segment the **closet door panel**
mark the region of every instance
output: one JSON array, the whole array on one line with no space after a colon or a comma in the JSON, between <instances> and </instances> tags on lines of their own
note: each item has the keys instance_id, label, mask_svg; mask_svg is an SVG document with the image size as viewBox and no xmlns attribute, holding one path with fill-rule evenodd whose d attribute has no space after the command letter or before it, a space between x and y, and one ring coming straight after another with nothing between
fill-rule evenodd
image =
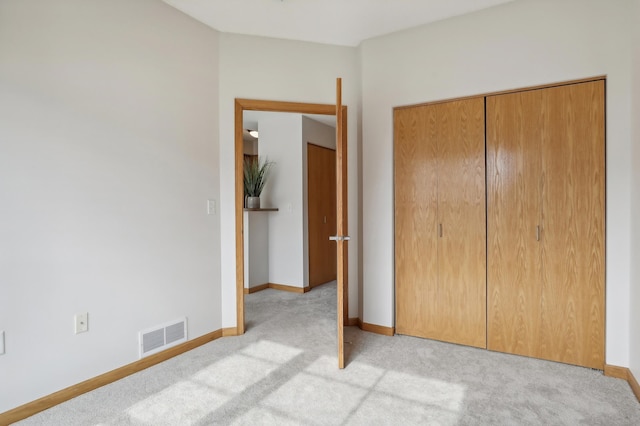
<instances>
[{"instance_id":1,"label":"closet door panel","mask_svg":"<svg viewBox=\"0 0 640 426\"><path fill-rule=\"evenodd\" d=\"M542 140L542 173L543 179L542 220L542 293L541 297L542 325L541 357L548 359L600 369L604 368L604 228L605 224L604 211L604 81L598 81L544 89L545 134Z\"/></svg>"},{"instance_id":2,"label":"closet door panel","mask_svg":"<svg viewBox=\"0 0 640 426\"><path fill-rule=\"evenodd\" d=\"M436 136L436 110L431 105L394 110L394 119L395 249L396 315L396 331L400 333L426 337L435 329L434 319L435 304L437 300L437 189Z\"/></svg>"},{"instance_id":3,"label":"closet door panel","mask_svg":"<svg viewBox=\"0 0 640 426\"><path fill-rule=\"evenodd\" d=\"M484 98L475 98L438 104L437 109L438 132L437 136L438 160L438 219L439 224L438 253L438 309L434 320L437 330L433 338L456 343L486 348L486 236Z\"/></svg>"},{"instance_id":4,"label":"closet door panel","mask_svg":"<svg viewBox=\"0 0 640 426\"><path fill-rule=\"evenodd\" d=\"M530 91L486 97L487 143L487 234L488 348L492 350L537 357L540 345L541 249L539 238L541 187L540 171L541 163L540 148L544 113L541 109L542 91Z\"/></svg>"}]
</instances>

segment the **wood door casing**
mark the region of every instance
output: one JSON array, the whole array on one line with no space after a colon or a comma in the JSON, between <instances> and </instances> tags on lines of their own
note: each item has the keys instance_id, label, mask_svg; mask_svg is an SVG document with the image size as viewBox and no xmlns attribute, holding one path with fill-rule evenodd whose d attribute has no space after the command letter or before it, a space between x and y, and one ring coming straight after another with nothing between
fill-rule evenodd
<instances>
[{"instance_id":1,"label":"wood door casing","mask_svg":"<svg viewBox=\"0 0 640 426\"><path fill-rule=\"evenodd\" d=\"M337 275L336 250L336 244L328 238L336 233L336 151L331 149L307 143L308 189L308 240L309 272L309 286L313 287L336 279Z\"/></svg>"},{"instance_id":2,"label":"wood door casing","mask_svg":"<svg viewBox=\"0 0 640 426\"><path fill-rule=\"evenodd\" d=\"M472 98L465 100L398 109L394 113L395 246L396 282L396 331L400 333L486 348L486 246L484 134L484 98Z\"/></svg>"},{"instance_id":3,"label":"wood door casing","mask_svg":"<svg viewBox=\"0 0 640 426\"><path fill-rule=\"evenodd\" d=\"M502 351L601 369L604 363L604 81L594 81L487 98L488 229L489 247L489 348ZM540 231L536 240L536 225Z\"/></svg>"}]
</instances>

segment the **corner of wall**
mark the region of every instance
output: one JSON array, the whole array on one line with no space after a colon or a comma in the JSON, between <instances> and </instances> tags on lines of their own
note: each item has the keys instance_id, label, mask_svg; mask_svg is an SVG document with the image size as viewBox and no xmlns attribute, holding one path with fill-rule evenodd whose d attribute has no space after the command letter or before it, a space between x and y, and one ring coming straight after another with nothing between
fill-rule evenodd
<instances>
[{"instance_id":1,"label":"corner of wall","mask_svg":"<svg viewBox=\"0 0 640 426\"><path fill-rule=\"evenodd\" d=\"M629 351L630 369L636 379L640 379L640 338L640 311L638 307L640 303L640 120L634 119L632 127L631 158L632 184L630 197L632 201L631 210L632 226L631 251L630 296L629 300L630 315L629 338L630 346ZM634 0L631 16L636 18L633 26L632 43L633 48L632 55L632 64L631 117L640 117L640 0Z\"/></svg>"}]
</instances>

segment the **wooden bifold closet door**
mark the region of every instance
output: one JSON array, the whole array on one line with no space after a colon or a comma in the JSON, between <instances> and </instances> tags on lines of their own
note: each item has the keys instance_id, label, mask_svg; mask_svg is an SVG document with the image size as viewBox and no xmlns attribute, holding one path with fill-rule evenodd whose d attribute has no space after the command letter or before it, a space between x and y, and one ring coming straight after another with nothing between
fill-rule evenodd
<instances>
[{"instance_id":1,"label":"wooden bifold closet door","mask_svg":"<svg viewBox=\"0 0 640 426\"><path fill-rule=\"evenodd\" d=\"M604 189L604 81L589 82L487 97L486 106L487 135L488 349L602 369L604 365L604 252L605 246Z\"/></svg>"},{"instance_id":2,"label":"wooden bifold closet door","mask_svg":"<svg viewBox=\"0 0 640 426\"><path fill-rule=\"evenodd\" d=\"M396 308L396 331L400 333L486 348L486 240L484 98L472 98L464 100L394 109L395 255Z\"/></svg>"}]
</instances>

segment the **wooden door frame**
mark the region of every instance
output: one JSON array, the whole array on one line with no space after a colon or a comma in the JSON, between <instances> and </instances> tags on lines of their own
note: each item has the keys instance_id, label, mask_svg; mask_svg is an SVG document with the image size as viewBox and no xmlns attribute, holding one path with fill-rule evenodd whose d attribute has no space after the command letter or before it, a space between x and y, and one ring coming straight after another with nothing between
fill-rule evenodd
<instances>
[{"instance_id":1,"label":"wooden door frame","mask_svg":"<svg viewBox=\"0 0 640 426\"><path fill-rule=\"evenodd\" d=\"M243 114L244 110L251 111L278 112L323 115L336 115L336 104L301 103L280 101L260 100L235 98L235 122L234 126L235 152L235 232L236 256L236 334L240 335L245 333L244 290L244 230L243 215L244 199L243 176L243 155L244 151L243 136ZM344 308L343 322L347 323L348 313L348 281L345 279L343 288ZM342 105L343 118L347 118L347 106Z\"/></svg>"}]
</instances>

